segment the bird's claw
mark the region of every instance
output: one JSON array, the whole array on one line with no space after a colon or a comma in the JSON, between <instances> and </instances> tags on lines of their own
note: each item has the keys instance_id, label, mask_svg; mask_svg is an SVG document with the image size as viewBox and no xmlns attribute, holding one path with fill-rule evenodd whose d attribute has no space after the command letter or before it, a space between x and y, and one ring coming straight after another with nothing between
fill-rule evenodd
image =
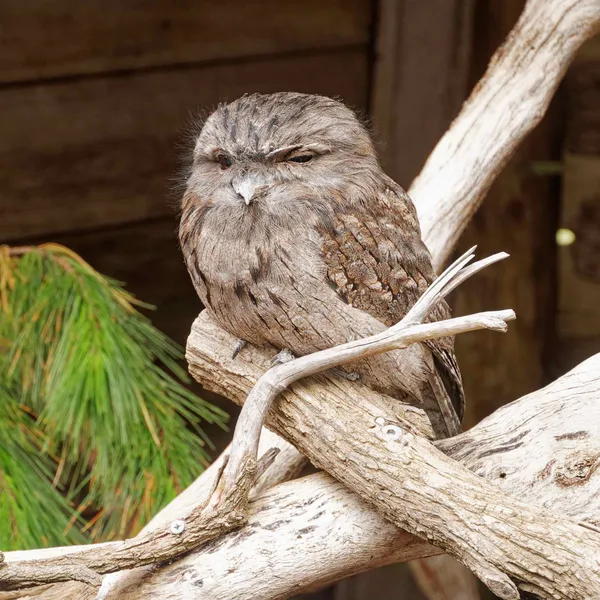
<instances>
[{"instance_id":1,"label":"bird's claw","mask_svg":"<svg viewBox=\"0 0 600 600\"><path fill-rule=\"evenodd\" d=\"M235 360L236 356L237 357L241 350L247 346L247 341L242 339L238 339L235 345L232 355L231 360Z\"/></svg>"},{"instance_id":2,"label":"bird's claw","mask_svg":"<svg viewBox=\"0 0 600 600\"><path fill-rule=\"evenodd\" d=\"M332 372L349 381L357 382L355 381L361 381L361 377L360 373L356 372L351 372L347 371L340 367L336 367L332 369Z\"/></svg>"},{"instance_id":3,"label":"bird's claw","mask_svg":"<svg viewBox=\"0 0 600 600\"><path fill-rule=\"evenodd\" d=\"M351 381L360 381L361 377L360 373L356 372L349 372L343 371L343 372L342 376L348 380Z\"/></svg>"},{"instance_id":4,"label":"bird's claw","mask_svg":"<svg viewBox=\"0 0 600 600\"><path fill-rule=\"evenodd\" d=\"M284 364L291 361L295 359L295 356L291 352L291 351L287 349L282 349L271 361L270 366L273 367L280 364Z\"/></svg>"}]
</instances>

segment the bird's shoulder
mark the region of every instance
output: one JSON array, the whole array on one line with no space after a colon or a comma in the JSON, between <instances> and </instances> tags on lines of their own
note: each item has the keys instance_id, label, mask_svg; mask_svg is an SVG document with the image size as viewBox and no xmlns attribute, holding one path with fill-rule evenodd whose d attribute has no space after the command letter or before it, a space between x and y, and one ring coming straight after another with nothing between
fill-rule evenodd
<instances>
[{"instance_id":1,"label":"bird's shoulder","mask_svg":"<svg viewBox=\"0 0 600 600\"><path fill-rule=\"evenodd\" d=\"M352 204L336 212L328 226L321 227L322 247L322 257L327 269L327 277L339 296L351 305L367 312L387 325L392 325L401 319L435 278L430 255L422 240L416 211L407 193L391 181L378 189L368 201ZM441 305L433 319L447 318L447 306Z\"/></svg>"}]
</instances>

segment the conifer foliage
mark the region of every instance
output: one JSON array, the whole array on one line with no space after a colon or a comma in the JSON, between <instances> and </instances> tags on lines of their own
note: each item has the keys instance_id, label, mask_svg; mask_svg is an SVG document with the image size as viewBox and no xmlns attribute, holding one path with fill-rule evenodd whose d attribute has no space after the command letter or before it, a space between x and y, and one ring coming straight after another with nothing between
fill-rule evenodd
<instances>
[{"instance_id":1,"label":"conifer foliage","mask_svg":"<svg viewBox=\"0 0 600 600\"><path fill-rule=\"evenodd\" d=\"M55 243L32 247L0 247L0 547L4 550L119 538L134 534L156 511L199 475L208 458L206 447L211 445L200 426L202 422L224 425L227 415L186 389L187 374L178 362L182 357L182 349L152 325L151 321L136 309L150 307L137 300L117 282L98 273L71 250Z\"/></svg>"}]
</instances>

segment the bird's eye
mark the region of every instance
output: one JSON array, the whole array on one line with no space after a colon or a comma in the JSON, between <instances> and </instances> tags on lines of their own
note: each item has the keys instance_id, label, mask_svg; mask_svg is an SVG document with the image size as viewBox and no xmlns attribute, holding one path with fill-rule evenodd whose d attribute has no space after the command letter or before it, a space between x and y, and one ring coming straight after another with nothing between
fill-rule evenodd
<instances>
[{"instance_id":1,"label":"bird's eye","mask_svg":"<svg viewBox=\"0 0 600 600\"><path fill-rule=\"evenodd\" d=\"M306 163L312 160L314 155L310 154L302 154L300 155L293 156L287 159L289 161L297 163Z\"/></svg>"},{"instance_id":2,"label":"bird's eye","mask_svg":"<svg viewBox=\"0 0 600 600\"><path fill-rule=\"evenodd\" d=\"M222 170L226 170L227 168L231 167L233 163L232 158L226 155L219 155L216 157L219 163Z\"/></svg>"}]
</instances>

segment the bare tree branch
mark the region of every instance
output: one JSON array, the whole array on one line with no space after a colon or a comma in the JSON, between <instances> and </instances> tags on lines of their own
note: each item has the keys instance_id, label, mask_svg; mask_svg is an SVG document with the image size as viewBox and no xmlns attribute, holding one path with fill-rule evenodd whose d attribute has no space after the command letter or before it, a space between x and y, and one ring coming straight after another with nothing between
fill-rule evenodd
<instances>
[{"instance_id":1,"label":"bare tree branch","mask_svg":"<svg viewBox=\"0 0 600 600\"><path fill-rule=\"evenodd\" d=\"M215 600L242 600L254 595L264 600L274 600L309 590L347 575L387 564L431 555L439 550L397 529L341 484L324 473L281 485L260 495L250 506L250 518L246 526L168 566L158 569L137 569L123 577L108 596L110 600L166 599L189 593L191 598L211 598ZM468 431L453 439L435 442L437 447L495 485L502 491L575 520L594 522L600 513L600 410L600 354L589 359L552 384L501 409ZM242 358L234 373L226 367L227 378L219 384L237 390L240 401L262 372L259 362L268 367L269 357L253 350ZM6 554L6 561L34 558L72 550L68 547ZM359 391L348 382L339 380L342 389L336 392L334 382L322 386L323 390L335 389L328 401L348 394L346 387L355 390L350 402L357 403L364 401ZM53 586L43 594L42 600L82 597L63 584ZM294 403L315 389L303 383L296 384L282 396L281 402ZM212 354L228 353L231 347L221 337L215 341ZM0 593L0 600L10 597Z\"/></svg>"},{"instance_id":2,"label":"bare tree branch","mask_svg":"<svg viewBox=\"0 0 600 600\"><path fill-rule=\"evenodd\" d=\"M519 20L504 43L491 59L487 72L475 88L456 119L430 155L423 169L410 188L409 194L417 206L423 237L434 258L434 265L438 270L447 260L458 239L485 196L490 186L525 137L542 119L558 85L581 44L600 30L600 4L598 0L528 0Z\"/></svg>"},{"instance_id":3,"label":"bare tree branch","mask_svg":"<svg viewBox=\"0 0 600 600\"><path fill-rule=\"evenodd\" d=\"M374 506L387 518L398 526L430 541L461 560L500 597L517 598L518 594L511 579L542 597L570 599L596 597L600 592L600 537L567 518L534 507L506 494L496 486L488 484L439 452L425 439L412 433L395 414L397 401L389 399L376 405L361 397L361 387L332 403L320 397L321 389L328 389L332 384L323 387L310 380L292 384L293 400L286 392L268 415L267 425L291 442L315 464L328 472ZM230 397L241 402L245 396L236 397L232 394L237 378L227 356L235 341L220 331L204 312L196 322L188 344L188 358L192 374L206 385L222 393L225 373ZM264 365L269 352L261 356L255 353L251 360ZM558 576L567 564L573 577Z\"/></svg>"}]
</instances>

